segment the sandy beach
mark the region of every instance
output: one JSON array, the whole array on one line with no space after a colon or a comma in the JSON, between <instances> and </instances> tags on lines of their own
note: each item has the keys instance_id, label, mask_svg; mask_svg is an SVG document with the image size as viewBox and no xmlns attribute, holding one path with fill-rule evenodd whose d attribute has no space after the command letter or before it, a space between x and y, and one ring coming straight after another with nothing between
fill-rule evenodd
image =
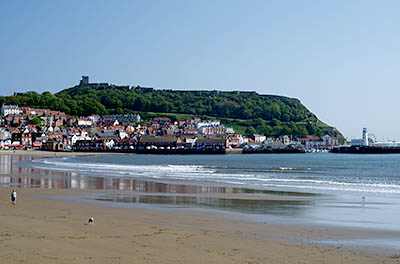
<instances>
[{"instance_id":1,"label":"sandy beach","mask_svg":"<svg viewBox=\"0 0 400 264\"><path fill-rule=\"evenodd\" d=\"M400 263L400 255L396 252L372 251L368 249L348 247L344 244L324 245L312 241L322 240L341 241L350 238L363 239L400 237L398 233L369 230L362 230L316 226L288 225L264 222L244 221L225 212L209 210L196 210L188 208L182 210L139 207L112 206L108 203L97 203L76 199L92 194L114 194L119 192L108 190L75 189L15 188L18 193L17 205L11 205L10 196L12 188L0 188L0 263ZM24 155L39 157L47 157L75 155L88 155L88 153L59 153L35 151L2 151L1 154ZM249 199L248 194L202 194L202 197L219 197L241 199ZM288 200L299 201L317 199L313 197L279 196L279 200ZM274 195L259 195L257 199L270 200L278 200ZM87 224L90 217L95 219L94 224ZM30 175L19 174L18 177L29 177Z\"/></svg>"},{"instance_id":2,"label":"sandy beach","mask_svg":"<svg viewBox=\"0 0 400 264\"><path fill-rule=\"evenodd\" d=\"M283 239L285 237L318 237L335 235L339 237L348 235L348 231L344 230L339 232L325 229L281 226L267 223L261 224L249 223L222 218L212 214L206 216L189 211L182 212L163 210L154 210L138 208L118 208L83 202L49 198L50 197L80 195L79 190L17 189L18 195L17 205L11 205L10 198L11 189L1 187L0 192L0 263L400 263L398 256L368 252L359 252L341 247L335 247L300 243ZM86 223L90 217L95 217L94 225Z\"/></svg>"}]
</instances>

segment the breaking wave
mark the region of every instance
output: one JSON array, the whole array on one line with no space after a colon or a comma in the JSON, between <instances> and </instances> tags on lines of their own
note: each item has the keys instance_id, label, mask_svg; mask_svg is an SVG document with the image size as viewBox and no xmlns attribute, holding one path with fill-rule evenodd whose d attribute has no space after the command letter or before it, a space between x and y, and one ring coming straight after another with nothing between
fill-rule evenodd
<instances>
[{"instance_id":1,"label":"breaking wave","mask_svg":"<svg viewBox=\"0 0 400 264\"><path fill-rule=\"evenodd\" d=\"M155 164L141 165L133 164L101 163L101 157L97 162L73 161L68 158L63 158L59 159L43 159L33 161L33 167L38 169L73 172L85 175L98 175L104 177L140 177L177 180L186 181L203 181L244 186L255 188L289 188L305 190L336 192L361 192L384 193L393 193L400 194L400 184L396 181L380 181L355 177L340 177L340 175L318 175L309 167L302 168L288 167L262 168L254 169L243 168L243 169L226 166L198 165ZM313 171L312 177L306 178L303 174ZM279 173L282 171L288 171L288 173Z\"/></svg>"}]
</instances>

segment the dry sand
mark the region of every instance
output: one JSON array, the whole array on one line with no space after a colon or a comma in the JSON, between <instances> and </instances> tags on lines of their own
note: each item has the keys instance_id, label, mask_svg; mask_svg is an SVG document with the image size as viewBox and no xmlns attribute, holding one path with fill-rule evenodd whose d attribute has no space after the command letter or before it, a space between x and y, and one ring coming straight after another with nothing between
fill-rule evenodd
<instances>
[{"instance_id":1,"label":"dry sand","mask_svg":"<svg viewBox=\"0 0 400 264\"><path fill-rule=\"evenodd\" d=\"M329 230L250 223L218 217L200 215L189 210L183 211L154 210L138 208L118 208L83 202L58 199L49 199L47 195L76 195L81 193L73 190L17 189L18 200L16 205L11 205L10 198L11 189L0 188L0 263L171 263L364 263L400 263L400 259L396 256L356 251L343 248L291 242L278 239L283 237L329 236ZM90 216L95 218L95 224L86 224ZM342 231L338 236L346 236L346 231Z\"/></svg>"}]
</instances>

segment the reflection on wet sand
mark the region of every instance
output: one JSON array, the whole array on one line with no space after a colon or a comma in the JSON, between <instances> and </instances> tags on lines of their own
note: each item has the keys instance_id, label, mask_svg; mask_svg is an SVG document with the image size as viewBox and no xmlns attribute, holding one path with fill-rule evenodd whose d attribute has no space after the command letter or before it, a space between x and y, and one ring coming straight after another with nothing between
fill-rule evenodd
<instances>
[{"instance_id":1,"label":"reflection on wet sand","mask_svg":"<svg viewBox=\"0 0 400 264\"><path fill-rule=\"evenodd\" d=\"M119 193L105 193L87 199L105 202L152 204L165 205L179 207L191 207L210 208L247 213L264 214L297 215L307 206L314 203L315 199L306 196L317 196L317 194L263 190L258 190L225 186L211 186L204 183L192 184L158 182L155 180L141 179L130 177L105 177L81 174L73 172L52 171L32 168L30 162L38 157L27 155L0 155L0 186L8 186L28 188L71 189L109 190L114 191L129 191L123 195Z\"/></svg>"},{"instance_id":2,"label":"reflection on wet sand","mask_svg":"<svg viewBox=\"0 0 400 264\"><path fill-rule=\"evenodd\" d=\"M202 184L192 184L170 183L160 182L153 179L141 179L130 177L107 177L84 175L69 171L54 171L32 168L30 161L41 158L29 155L0 155L0 185L5 186L13 186L29 188L72 189L112 190L120 190L159 193L230 193L235 194L239 193L254 194L284 195L289 196L317 196L317 194L263 190L258 190L243 188L220 186L213 186Z\"/></svg>"},{"instance_id":3,"label":"reflection on wet sand","mask_svg":"<svg viewBox=\"0 0 400 264\"><path fill-rule=\"evenodd\" d=\"M167 205L177 207L192 207L209 208L252 214L268 214L292 216L299 215L308 206L314 204L315 200L279 200L257 199L242 199L234 198L212 197L202 197L202 195L192 196L166 195L153 195L136 193L131 195L99 195L90 197L87 199L93 199L97 201L110 202L140 204L150 204Z\"/></svg>"},{"instance_id":4,"label":"reflection on wet sand","mask_svg":"<svg viewBox=\"0 0 400 264\"><path fill-rule=\"evenodd\" d=\"M19 174L12 174L0 175L0 186L11 186L29 188L67 189L113 190L126 191L133 191L157 193L209 193L232 194L245 194L254 195L261 194L293 196L320 196L317 194L294 192L288 192L269 190L255 190L246 188L228 187L201 185L157 182L154 180L146 180L131 178L122 178L124 177L114 178L82 175L71 172L58 172L42 170L31 170L36 172L36 174L26 174L26 172Z\"/></svg>"},{"instance_id":5,"label":"reflection on wet sand","mask_svg":"<svg viewBox=\"0 0 400 264\"><path fill-rule=\"evenodd\" d=\"M2 154L4 155L0 155L0 174L35 174L39 173L39 170L32 168L24 168L20 166L18 166L18 162L30 161L35 160L40 158L41 157L36 157L29 155L6 155Z\"/></svg>"}]
</instances>

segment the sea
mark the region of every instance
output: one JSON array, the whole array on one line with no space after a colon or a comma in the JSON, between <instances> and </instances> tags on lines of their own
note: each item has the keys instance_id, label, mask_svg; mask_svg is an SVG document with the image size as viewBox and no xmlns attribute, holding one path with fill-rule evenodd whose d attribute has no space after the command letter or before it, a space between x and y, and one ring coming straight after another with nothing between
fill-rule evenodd
<instances>
[{"instance_id":1,"label":"sea","mask_svg":"<svg viewBox=\"0 0 400 264\"><path fill-rule=\"evenodd\" d=\"M229 216L257 222L296 224L306 224L320 226L332 226L400 233L400 154L353 154L309 153L302 154L194 155L147 155L131 154L76 156L45 158L5 155L0 156L0 185L33 188L52 188L87 189L94 190L76 198L84 201L126 207L145 207L163 210L194 210L227 212ZM397 234L393 239L385 239L386 246L399 247ZM262 199L267 196L274 199Z\"/></svg>"}]
</instances>

